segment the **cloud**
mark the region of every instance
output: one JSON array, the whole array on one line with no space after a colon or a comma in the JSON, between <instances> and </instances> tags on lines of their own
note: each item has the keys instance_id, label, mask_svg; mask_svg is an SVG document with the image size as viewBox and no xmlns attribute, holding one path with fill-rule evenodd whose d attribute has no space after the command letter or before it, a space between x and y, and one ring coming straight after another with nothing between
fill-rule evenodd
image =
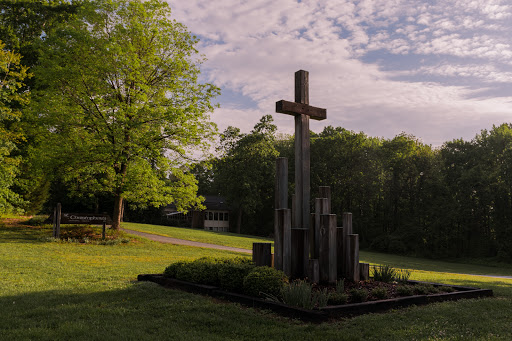
<instances>
[{"instance_id":1,"label":"cloud","mask_svg":"<svg viewBox=\"0 0 512 341\"><path fill-rule=\"evenodd\" d=\"M174 17L203 39L199 48L208 58L203 69L208 79L225 89L240 95L240 101L255 103L250 109L241 109L233 103L225 102L212 116L222 130L229 124L248 132L263 114L274 113L275 101L282 99L293 100L293 73L301 68L310 71L310 104L328 109L328 120L311 123L312 130L320 130L325 125L338 125L372 135L391 137L405 130L436 146L455 137L471 138L482 129L506 121L512 121L512 97L479 98L479 91L511 82L512 75L507 65L512 65L512 40L509 35L512 6L505 1L494 0L452 1L442 0L419 3L414 0L304 0L300 2L289 0L218 0L214 2L203 0L190 1L170 0ZM276 123L282 132L293 133L290 118L275 114ZM471 84L460 85L456 78L471 79Z\"/></svg>"}]
</instances>

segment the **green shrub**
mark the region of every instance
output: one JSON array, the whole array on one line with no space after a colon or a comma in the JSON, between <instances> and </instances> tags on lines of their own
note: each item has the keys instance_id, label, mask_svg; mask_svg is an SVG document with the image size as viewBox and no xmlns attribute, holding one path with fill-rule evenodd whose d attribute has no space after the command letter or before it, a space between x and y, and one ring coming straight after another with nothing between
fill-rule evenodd
<instances>
[{"instance_id":1,"label":"green shrub","mask_svg":"<svg viewBox=\"0 0 512 341\"><path fill-rule=\"evenodd\" d=\"M396 269L395 279L397 282L401 282L404 283L408 281L411 275L411 271L406 269L398 269L397 271Z\"/></svg>"},{"instance_id":2,"label":"green shrub","mask_svg":"<svg viewBox=\"0 0 512 341\"><path fill-rule=\"evenodd\" d=\"M312 301L312 293L313 289L311 284L306 281L298 280L293 282L288 285L284 285L281 291L281 297L283 302L291 306L299 307L307 309L312 309L314 305Z\"/></svg>"},{"instance_id":3,"label":"green shrub","mask_svg":"<svg viewBox=\"0 0 512 341\"><path fill-rule=\"evenodd\" d=\"M47 223L48 217L49 216L37 215L32 217L23 223L26 225L33 226L40 226L48 224L52 224L52 222L48 221Z\"/></svg>"},{"instance_id":4,"label":"green shrub","mask_svg":"<svg viewBox=\"0 0 512 341\"><path fill-rule=\"evenodd\" d=\"M408 285L400 285L396 287L396 293L400 296L409 296L413 295L414 292L412 287Z\"/></svg>"},{"instance_id":5,"label":"green shrub","mask_svg":"<svg viewBox=\"0 0 512 341\"><path fill-rule=\"evenodd\" d=\"M364 302L367 300L368 296L368 292L366 289L362 288L363 289L357 289L355 288L350 290L350 295L351 301L355 303L360 302Z\"/></svg>"},{"instance_id":6,"label":"green shrub","mask_svg":"<svg viewBox=\"0 0 512 341\"><path fill-rule=\"evenodd\" d=\"M379 281L389 283L395 281L396 271L392 266L386 265L384 266L373 266L373 277L375 281Z\"/></svg>"},{"instance_id":7,"label":"green shrub","mask_svg":"<svg viewBox=\"0 0 512 341\"><path fill-rule=\"evenodd\" d=\"M382 287L377 287L379 288L375 288L371 291L371 295L376 298L379 299L384 299L388 297L388 293L386 288Z\"/></svg>"},{"instance_id":8,"label":"green shrub","mask_svg":"<svg viewBox=\"0 0 512 341\"><path fill-rule=\"evenodd\" d=\"M323 307L327 306L329 295L327 288L325 288L321 290L317 290L313 291L312 299L314 306L316 306L320 308Z\"/></svg>"},{"instance_id":9,"label":"green shrub","mask_svg":"<svg viewBox=\"0 0 512 341\"><path fill-rule=\"evenodd\" d=\"M220 287L229 291L239 292L243 292L243 283L244 279L254 267L254 263L239 263L236 262L232 263L228 263L220 264L218 271L218 276Z\"/></svg>"},{"instance_id":10,"label":"green shrub","mask_svg":"<svg viewBox=\"0 0 512 341\"><path fill-rule=\"evenodd\" d=\"M441 287L438 288L438 289L443 292L449 293L457 291L452 287L444 286Z\"/></svg>"},{"instance_id":11,"label":"green shrub","mask_svg":"<svg viewBox=\"0 0 512 341\"><path fill-rule=\"evenodd\" d=\"M329 296L328 303L331 305L341 305L346 303L348 299L348 295L344 293L336 292L335 293L331 293Z\"/></svg>"},{"instance_id":12,"label":"green shrub","mask_svg":"<svg viewBox=\"0 0 512 341\"><path fill-rule=\"evenodd\" d=\"M418 284L413 287L413 289L415 294L420 295L426 295L430 294L439 293L439 289L435 288L433 285L427 284Z\"/></svg>"},{"instance_id":13,"label":"green shrub","mask_svg":"<svg viewBox=\"0 0 512 341\"><path fill-rule=\"evenodd\" d=\"M260 266L252 269L244 279L243 284L244 292L249 295L263 297L265 295L271 295L276 297L280 297L282 288L288 282L288 278L283 272L267 266Z\"/></svg>"},{"instance_id":14,"label":"green shrub","mask_svg":"<svg viewBox=\"0 0 512 341\"><path fill-rule=\"evenodd\" d=\"M164 273L163 273L165 277L176 278L177 278L177 274L178 270L179 269L189 263L191 262L189 261L179 261L169 265L164 271Z\"/></svg>"},{"instance_id":15,"label":"green shrub","mask_svg":"<svg viewBox=\"0 0 512 341\"><path fill-rule=\"evenodd\" d=\"M338 293L343 294L345 290L344 279L341 279L336 281L336 293Z\"/></svg>"}]
</instances>

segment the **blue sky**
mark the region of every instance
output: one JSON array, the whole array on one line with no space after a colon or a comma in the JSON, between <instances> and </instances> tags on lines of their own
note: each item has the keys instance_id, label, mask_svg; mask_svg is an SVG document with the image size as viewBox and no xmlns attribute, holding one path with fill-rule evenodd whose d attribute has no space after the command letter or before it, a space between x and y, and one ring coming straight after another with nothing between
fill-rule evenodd
<instances>
[{"instance_id":1,"label":"blue sky","mask_svg":"<svg viewBox=\"0 0 512 341\"><path fill-rule=\"evenodd\" d=\"M280 133L293 134L293 120L288 115L275 114L275 102L281 99L293 100L294 71L302 69L310 72L310 105L327 108L327 120L311 122L311 130L319 132L327 125L340 126L355 131L362 131L369 135L390 138L402 132L414 135L425 143L436 146L456 138L472 139L480 131L505 122L512 123L512 14L512 2L497 0L433 0L425 1L403 0L215 0L169 0L174 18L202 39L198 48L208 59L202 66L204 78L222 88L223 95L218 98L220 106L212 115L212 120L218 124L220 132L232 124L247 133L264 114L273 114Z\"/></svg>"}]
</instances>

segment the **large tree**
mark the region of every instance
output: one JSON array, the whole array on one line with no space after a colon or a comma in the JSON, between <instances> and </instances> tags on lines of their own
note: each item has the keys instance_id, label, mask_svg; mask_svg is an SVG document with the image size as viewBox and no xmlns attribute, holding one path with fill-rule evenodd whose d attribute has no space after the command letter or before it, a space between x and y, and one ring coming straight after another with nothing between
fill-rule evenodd
<instances>
[{"instance_id":1,"label":"large tree","mask_svg":"<svg viewBox=\"0 0 512 341\"><path fill-rule=\"evenodd\" d=\"M119 228L124 199L133 204L157 206L173 202L181 211L200 203L196 195L197 186L194 177L186 172L190 151L207 147L216 126L209 121L208 113L213 110L212 99L220 92L214 85L202 83L198 80L202 58L195 49L198 41L182 24L170 19L170 9L166 3L158 0L140 1L118 1L103 0L84 4L75 18L48 34L40 59L39 78L45 91L34 95L38 103L37 116L51 133L44 152L75 193L79 195L109 193L114 197L113 228Z\"/></svg>"}]
</instances>

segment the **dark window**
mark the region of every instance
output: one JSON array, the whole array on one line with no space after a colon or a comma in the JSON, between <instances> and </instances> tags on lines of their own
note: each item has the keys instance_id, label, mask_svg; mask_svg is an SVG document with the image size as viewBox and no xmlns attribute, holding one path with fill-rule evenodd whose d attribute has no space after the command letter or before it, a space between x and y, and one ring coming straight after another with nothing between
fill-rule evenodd
<instances>
[{"instance_id":1,"label":"dark window","mask_svg":"<svg viewBox=\"0 0 512 341\"><path fill-rule=\"evenodd\" d=\"M216 211L214 214L214 220L217 221L218 219L218 214Z\"/></svg>"},{"instance_id":2,"label":"dark window","mask_svg":"<svg viewBox=\"0 0 512 341\"><path fill-rule=\"evenodd\" d=\"M224 215L224 219L225 221L229 221L229 213L225 213Z\"/></svg>"},{"instance_id":3,"label":"dark window","mask_svg":"<svg viewBox=\"0 0 512 341\"><path fill-rule=\"evenodd\" d=\"M209 220L213 220L213 212L209 212Z\"/></svg>"}]
</instances>

